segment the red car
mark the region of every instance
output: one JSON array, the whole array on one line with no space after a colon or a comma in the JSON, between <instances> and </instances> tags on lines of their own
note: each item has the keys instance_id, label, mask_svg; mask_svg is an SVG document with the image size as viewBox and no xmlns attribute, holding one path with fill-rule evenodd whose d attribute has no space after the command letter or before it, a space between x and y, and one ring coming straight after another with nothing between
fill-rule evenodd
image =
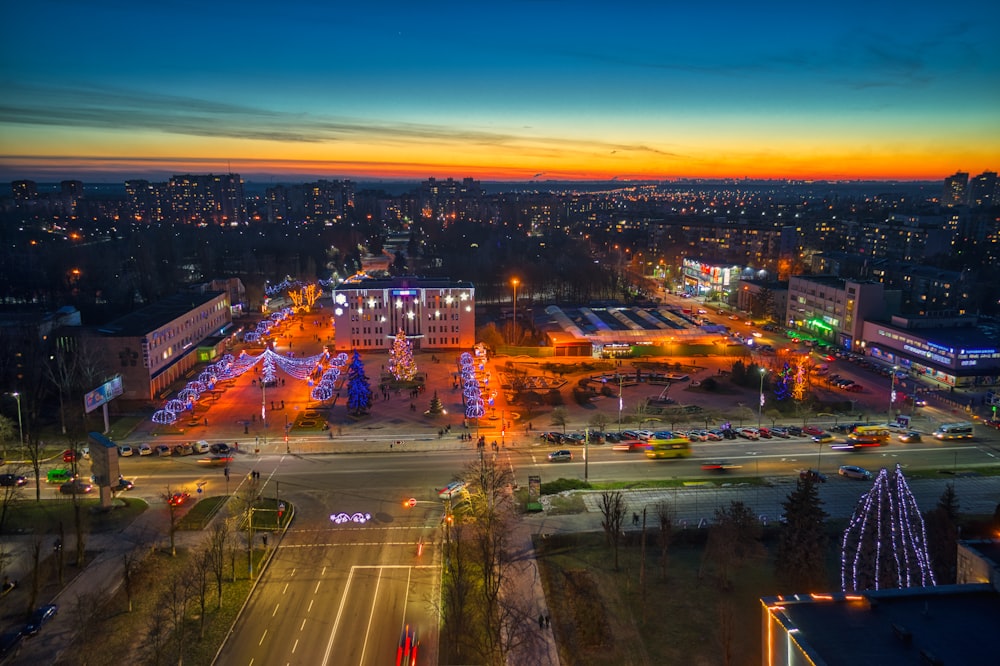
<instances>
[{"instance_id":1,"label":"red car","mask_svg":"<svg viewBox=\"0 0 1000 666\"><path fill-rule=\"evenodd\" d=\"M816 426L811 425L805 426L802 430L803 434L810 436L818 436L824 433L822 429Z\"/></svg>"},{"instance_id":2,"label":"red car","mask_svg":"<svg viewBox=\"0 0 1000 666\"><path fill-rule=\"evenodd\" d=\"M78 452L71 449L63 450L62 457L63 462L70 463L77 461L78 457Z\"/></svg>"},{"instance_id":3,"label":"red car","mask_svg":"<svg viewBox=\"0 0 1000 666\"><path fill-rule=\"evenodd\" d=\"M401 636L397 650L396 666L415 666L417 662L417 658L419 645L419 640L415 629L411 629L407 624Z\"/></svg>"},{"instance_id":4,"label":"red car","mask_svg":"<svg viewBox=\"0 0 1000 666\"><path fill-rule=\"evenodd\" d=\"M180 506L184 504L191 496L186 492L176 492L171 495L168 501L170 506Z\"/></svg>"},{"instance_id":5,"label":"red car","mask_svg":"<svg viewBox=\"0 0 1000 666\"><path fill-rule=\"evenodd\" d=\"M997 429L1000 429L1000 420L996 419L986 419L983 421L983 425Z\"/></svg>"}]
</instances>

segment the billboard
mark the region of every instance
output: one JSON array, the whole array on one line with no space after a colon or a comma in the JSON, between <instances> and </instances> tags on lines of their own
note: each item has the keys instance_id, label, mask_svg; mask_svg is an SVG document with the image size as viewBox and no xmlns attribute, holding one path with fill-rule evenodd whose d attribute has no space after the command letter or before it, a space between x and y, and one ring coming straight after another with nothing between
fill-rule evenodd
<instances>
[{"instance_id":1,"label":"billboard","mask_svg":"<svg viewBox=\"0 0 1000 666\"><path fill-rule=\"evenodd\" d=\"M85 406L85 411L89 413L123 393L123 384L121 375L118 375L94 390L89 392L84 396Z\"/></svg>"}]
</instances>

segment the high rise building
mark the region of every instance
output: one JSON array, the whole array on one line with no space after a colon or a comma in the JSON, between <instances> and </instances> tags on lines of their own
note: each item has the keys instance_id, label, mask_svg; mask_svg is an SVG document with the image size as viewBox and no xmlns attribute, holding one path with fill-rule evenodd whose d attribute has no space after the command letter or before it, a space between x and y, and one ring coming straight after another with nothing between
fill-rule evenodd
<instances>
[{"instance_id":1,"label":"high rise building","mask_svg":"<svg viewBox=\"0 0 1000 666\"><path fill-rule=\"evenodd\" d=\"M997 195L998 181L996 172L987 171L976 176L970 181L969 188L969 204L974 207L988 207L993 205L997 200Z\"/></svg>"},{"instance_id":2,"label":"high rise building","mask_svg":"<svg viewBox=\"0 0 1000 666\"><path fill-rule=\"evenodd\" d=\"M949 207L954 206L968 204L968 196L969 174L965 172L957 172L953 175L945 178L941 200L942 204Z\"/></svg>"},{"instance_id":3,"label":"high rise building","mask_svg":"<svg viewBox=\"0 0 1000 666\"><path fill-rule=\"evenodd\" d=\"M233 225L246 223L247 217L243 180L238 174L177 175L172 177L168 183L172 216L176 222L191 224Z\"/></svg>"}]
</instances>

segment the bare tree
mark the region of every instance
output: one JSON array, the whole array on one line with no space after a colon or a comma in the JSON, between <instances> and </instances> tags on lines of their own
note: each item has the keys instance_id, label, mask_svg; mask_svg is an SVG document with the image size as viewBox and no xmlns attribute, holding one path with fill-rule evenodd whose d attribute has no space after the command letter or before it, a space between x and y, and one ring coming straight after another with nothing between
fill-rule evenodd
<instances>
[{"instance_id":1,"label":"bare tree","mask_svg":"<svg viewBox=\"0 0 1000 666\"><path fill-rule=\"evenodd\" d=\"M562 432L564 433L568 422L567 419L567 414L565 409L561 407L555 407L550 415L550 421L553 426L560 427L562 428Z\"/></svg>"},{"instance_id":2,"label":"bare tree","mask_svg":"<svg viewBox=\"0 0 1000 666\"><path fill-rule=\"evenodd\" d=\"M171 557L176 557L176 552L175 539L180 517L179 512L179 508L173 500L173 492L170 485L167 485L164 493L160 496L167 506L169 515L168 530Z\"/></svg>"},{"instance_id":3,"label":"bare tree","mask_svg":"<svg viewBox=\"0 0 1000 666\"><path fill-rule=\"evenodd\" d=\"M614 569L619 570L619 545L627 512L627 506L620 491L606 491L601 494L600 508L603 517L602 525L609 543L613 548L614 554Z\"/></svg>"},{"instance_id":4,"label":"bare tree","mask_svg":"<svg viewBox=\"0 0 1000 666\"><path fill-rule=\"evenodd\" d=\"M195 575L192 581L198 596L200 606L199 629L199 640L205 637L206 604L209 584L209 569L212 563L211 545L206 545L198 554L195 561Z\"/></svg>"},{"instance_id":5,"label":"bare tree","mask_svg":"<svg viewBox=\"0 0 1000 666\"><path fill-rule=\"evenodd\" d=\"M225 573L227 546L232 537L232 522L230 518L215 520L209 529L209 533L206 543L206 570L210 571L216 582L218 607L221 607L223 581Z\"/></svg>"},{"instance_id":6,"label":"bare tree","mask_svg":"<svg viewBox=\"0 0 1000 666\"><path fill-rule=\"evenodd\" d=\"M753 513L742 501L733 500L729 506L716 509L715 520L709 531L708 541L703 554L699 577L703 576L710 565L714 567L720 588L727 591L731 586L732 573L747 559L763 551L760 543L761 527Z\"/></svg>"},{"instance_id":7,"label":"bare tree","mask_svg":"<svg viewBox=\"0 0 1000 666\"><path fill-rule=\"evenodd\" d=\"M24 494L23 487L15 484L10 485L0 486L0 533L2 535L8 511L15 507L17 503L24 499ZM7 471L17 477L19 469L13 466L9 466Z\"/></svg>"},{"instance_id":8,"label":"bare tree","mask_svg":"<svg viewBox=\"0 0 1000 666\"><path fill-rule=\"evenodd\" d=\"M667 501L662 501L657 504L656 508L659 525L659 534L660 558L661 575L663 580L667 580L668 558L668 553L669 547L673 538L673 532L672 528L675 514L673 507Z\"/></svg>"}]
</instances>

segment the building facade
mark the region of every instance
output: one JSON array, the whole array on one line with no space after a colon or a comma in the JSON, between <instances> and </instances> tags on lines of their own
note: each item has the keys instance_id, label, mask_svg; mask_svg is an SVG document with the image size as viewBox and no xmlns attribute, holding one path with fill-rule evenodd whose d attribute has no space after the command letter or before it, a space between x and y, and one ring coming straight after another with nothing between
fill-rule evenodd
<instances>
[{"instance_id":1,"label":"building facade","mask_svg":"<svg viewBox=\"0 0 1000 666\"><path fill-rule=\"evenodd\" d=\"M125 400L156 400L199 362L211 361L221 353L232 325L231 309L227 293L214 291L192 292L180 293L117 319L97 329L93 334L110 366L109 370L122 375Z\"/></svg>"},{"instance_id":2,"label":"building facade","mask_svg":"<svg viewBox=\"0 0 1000 666\"><path fill-rule=\"evenodd\" d=\"M867 320L883 317L886 309L883 285L876 282L847 280L832 276L793 276L789 279L786 324L790 329L798 330L818 340L846 349L857 351L862 350L863 326Z\"/></svg>"},{"instance_id":3,"label":"building facade","mask_svg":"<svg viewBox=\"0 0 1000 666\"><path fill-rule=\"evenodd\" d=\"M363 278L343 283L333 290L334 322L334 346L336 351L365 350L387 352L401 329L416 349L471 349L475 343L475 291L471 283L456 282L445 279L428 279L413 277L382 279Z\"/></svg>"}]
</instances>

